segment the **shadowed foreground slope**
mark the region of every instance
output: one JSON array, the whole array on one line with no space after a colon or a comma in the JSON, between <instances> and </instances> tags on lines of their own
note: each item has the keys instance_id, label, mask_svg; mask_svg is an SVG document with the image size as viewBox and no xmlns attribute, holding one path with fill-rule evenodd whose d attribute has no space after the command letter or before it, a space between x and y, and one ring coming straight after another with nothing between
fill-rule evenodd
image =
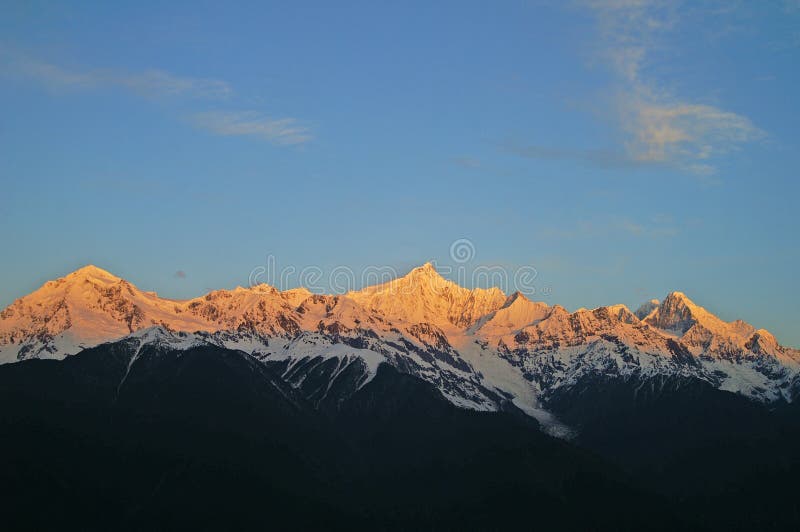
<instances>
[{"instance_id":1,"label":"shadowed foreground slope","mask_svg":"<svg viewBox=\"0 0 800 532\"><path fill-rule=\"evenodd\" d=\"M4 520L16 529L143 529L268 527L272 526L386 528L418 526L445 528L552 525L579 529L633 527L655 513L665 513L655 498L638 495L617 472L581 450L541 434L535 422L513 409L502 413L481 413L455 408L431 385L383 365L375 378L335 411L320 414L267 368L244 353L205 345L182 350L155 345L136 350L136 344L123 342L96 347L61 362L33 360L0 368L0 418ZM620 500L626 501L627 511L619 512Z\"/></svg>"}]
</instances>

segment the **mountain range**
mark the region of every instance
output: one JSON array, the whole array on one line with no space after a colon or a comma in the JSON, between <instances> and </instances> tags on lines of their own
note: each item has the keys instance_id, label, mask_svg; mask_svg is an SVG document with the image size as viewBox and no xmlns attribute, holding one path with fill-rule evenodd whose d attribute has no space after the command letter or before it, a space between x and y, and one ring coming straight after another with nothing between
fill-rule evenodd
<instances>
[{"instance_id":1,"label":"mountain range","mask_svg":"<svg viewBox=\"0 0 800 532\"><path fill-rule=\"evenodd\" d=\"M280 527L370 529L490 529L540 526L563 529L783 529L800 525L800 505L795 494L800 458L795 444L800 436L800 351L780 345L770 333L740 321L724 322L677 291L632 311L622 304L572 312L497 289L466 289L441 277L430 263L394 280L341 295L316 295L302 288L282 291L266 285L215 291L184 302L162 298L94 266L84 267L16 301L0 313L0 451L7 460L0 472L4 516L11 529L143 529Z\"/></svg>"},{"instance_id":2,"label":"mountain range","mask_svg":"<svg viewBox=\"0 0 800 532\"><path fill-rule=\"evenodd\" d=\"M213 291L201 297L180 301L159 297L92 265L46 284L31 294L17 300L0 313L0 362L7 363L34 358L61 359L86 348L132 335L143 338L172 336L187 346L205 343L244 351L266 364L282 364L286 380L301 388L309 372L324 372L328 381L324 390L306 390L317 401L328 400L328 392L346 377L353 381L344 393L351 393L373 378L381 362L435 385L452 404L473 410L498 411L508 401L538 420L550 433L569 435L572 429L560 422L550 402L599 375L642 384L656 377L696 380L762 403L793 402L799 390L800 351L780 345L771 333L740 321L724 322L679 292L671 292L662 301L652 300L633 312L622 304L569 312L560 306L531 301L519 292L507 295L498 289L466 289L441 277L429 262L392 281L339 295L317 295L303 288L282 291L267 285Z\"/></svg>"}]
</instances>

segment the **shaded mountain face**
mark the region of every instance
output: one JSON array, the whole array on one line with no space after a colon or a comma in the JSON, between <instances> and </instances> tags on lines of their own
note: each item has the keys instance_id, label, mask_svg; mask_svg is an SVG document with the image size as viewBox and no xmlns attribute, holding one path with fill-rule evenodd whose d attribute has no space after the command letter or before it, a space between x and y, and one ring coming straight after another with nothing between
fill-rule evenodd
<instances>
[{"instance_id":1,"label":"shaded mountain face","mask_svg":"<svg viewBox=\"0 0 800 532\"><path fill-rule=\"evenodd\" d=\"M639 320L643 319L659 307L660 303L658 299L653 299L649 301L642 304L634 313Z\"/></svg>"},{"instance_id":2,"label":"shaded mountain face","mask_svg":"<svg viewBox=\"0 0 800 532\"><path fill-rule=\"evenodd\" d=\"M799 387L800 352L780 345L771 334L740 321L724 322L677 291L660 302L650 302L634 313L621 304L570 313L562 307L531 301L519 292L508 296L496 289L466 289L442 278L429 263L391 282L336 296L312 294L304 289L280 291L266 285L217 291L186 301L163 299L96 267L87 266L14 302L0 313L0 362L13 362L35 358L63 358L100 343L129 336L137 338L157 330L179 333L211 345L244 351L278 372L318 407L329 408L373 380L382 362L431 384L452 404L479 411L503 411L510 403L538 421L547 432L563 436L574 435L575 426L560 419L554 401L597 374L632 386L659 378L682 382L698 382L766 404L793 401Z\"/></svg>"},{"instance_id":3,"label":"shaded mountain face","mask_svg":"<svg viewBox=\"0 0 800 532\"><path fill-rule=\"evenodd\" d=\"M800 417L791 404L775 410L702 382L655 378L642 386L604 377L581 382L551 398L551 404L566 421L583 429L571 443L542 434L536 421L509 402L497 413L458 408L433 384L382 363L367 383L356 378L364 371L357 356L341 367L326 359L305 373L310 380L297 380L281 362L265 363L247 353L214 345L207 337L156 330L85 350L62 361L32 360L0 366L0 453L10 458L0 470L5 524L9 529L149 530L154 529L227 529L288 527L338 529L499 529L538 526L568 530L650 530L796 527L795 475L800 472L800 455L795 446ZM320 398L320 391L337 369L344 377L339 388Z\"/></svg>"},{"instance_id":4,"label":"shaded mountain face","mask_svg":"<svg viewBox=\"0 0 800 532\"><path fill-rule=\"evenodd\" d=\"M63 361L32 360L0 367L0 453L11 458L0 471L0 484L4 486L4 524L11 529L142 529L275 527L326 528L488 528L520 526L534 517L539 524L575 529L599 526L644 524L657 501L637 492L619 471L584 452L541 433L536 422L513 407L503 413L483 413L457 408L430 384L383 364L370 382L337 404L321 411L269 367L246 353L169 335L152 335L94 347ZM636 504L636 510L620 518L614 506L620 498Z\"/></svg>"}]
</instances>

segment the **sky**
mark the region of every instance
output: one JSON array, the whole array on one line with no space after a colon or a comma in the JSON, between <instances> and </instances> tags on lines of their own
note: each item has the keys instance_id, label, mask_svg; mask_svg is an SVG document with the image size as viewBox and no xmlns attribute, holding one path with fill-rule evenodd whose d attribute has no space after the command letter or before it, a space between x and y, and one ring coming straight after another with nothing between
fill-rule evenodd
<instances>
[{"instance_id":1,"label":"sky","mask_svg":"<svg viewBox=\"0 0 800 532\"><path fill-rule=\"evenodd\" d=\"M207 3L203 2L60 3L4 0L0 28L0 244L3 250L0 307L85 264L92 263L166 297L185 298L249 283L253 272L273 260L278 268L317 268L326 275L338 268L390 267L402 272L430 260L441 266L535 268L536 299L573 309L619 303L631 306L678 289L725 320L740 318L773 332L782 343L800 347L800 249L797 205L800 162L800 1L770 2L617 0L536 1ZM469 243L469 257L452 256L451 249L457 241ZM294 275L280 289L306 283Z\"/></svg>"}]
</instances>

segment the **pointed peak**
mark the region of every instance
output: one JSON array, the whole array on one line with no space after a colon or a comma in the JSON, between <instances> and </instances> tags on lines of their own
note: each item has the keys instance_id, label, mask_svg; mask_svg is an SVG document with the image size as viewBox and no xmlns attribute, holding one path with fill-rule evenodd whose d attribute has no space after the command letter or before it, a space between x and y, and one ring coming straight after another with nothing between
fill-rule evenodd
<instances>
[{"instance_id":1,"label":"pointed peak","mask_svg":"<svg viewBox=\"0 0 800 532\"><path fill-rule=\"evenodd\" d=\"M704 327L710 330L717 331L728 326L727 324L691 300L683 292L673 291L644 319L647 323L660 329L669 331L673 334L683 335L696 324L700 323Z\"/></svg>"},{"instance_id":2,"label":"pointed peak","mask_svg":"<svg viewBox=\"0 0 800 532\"><path fill-rule=\"evenodd\" d=\"M689 304L694 305L694 303L685 293L678 291L672 291L665 297L664 304L668 301L681 302L685 304Z\"/></svg>"},{"instance_id":3,"label":"pointed peak","mask_svg":"<svg viewBox=\"0 0 800 532\"><path fill-rule=\"evenodd\" d=\"M667 311L671 311L684 309L688 312L692 313L695 317L706 316L714 316L710 312L700 305L696 303L683 292L678 291L674 291L669 293L659 305L658 307L662 312Z\"/></svg>"},{"instance_id":4,"label":"pointed peak","mask_svg":"<svg viewBox=\"0 0 800 532\"><path fill-rule=\"evenodd\" d=\"M696 313L699 312L706 313L707 311L698 305L683 292L677 291L671 291L657 307L663 312L666 311L672 311L678 309L687 309L692 312Z\"/></svg>"},{"instance_id":5,"label":"pointed peak","mask_svg":"<svg viewBox=\"0 0 800 532\"><path fill-rule=\"evenodd\" d=\"M435 266L431 262L427 262L424 264L414 268L404 276L397 280L402 280L429 279L439 283L443 282L448 283L451 281L446 280L437 270Z\"/></svg>"},{"instance_id":6,"label":"pointed peak","mask_svg":"<svg viewBox=\"0 0 800 532\"><path fill-rule=\"evenodd\" d=\"M684 292L674 291L669 293L657 307L653 312L662 315L670 315L685 314L687 318L693 315L696 310L699 310L699 308Z\"/></svg>"},{"instance_id":7,"label":"pointed peak","mask_svg":"<svg viewBox=\"0 0 800 532\"><path fill-rule=\"evenodd\" d=\"M426 262L425 264L415 267L402 276L396 277L390 280L377 284L366 286L358 290L351 291L347 293L350 297L361 297L379 294L391 295L392 294L405 294L422 289L427 291L431 289L438 290L455 284L441 276L431 262Z\"/></svg>"},{"instance_id":8,"label":"pointed peak","mask_svg":"<svg viewBox=\"0 0 800 532\"><path fill-rule=\"evenodd\" d=\"M429 261L421 265L414 268L410 271L408 275L415 274L419 274L434 275L441 276L433 263Z\"/></svg>"},{"instance_id":9,"label":"pointed peak","mask_svg":"<svg viewBox=\"0 0 800 532\"><path fill-rule=\"evenodd\" d=\"M109 272L92 264L88 264L78 269L67 275L67 278L88 278L110 280L116 281L122 279Z\"/></svg>"},{"instance_id":10,"label":"pointed peak","mask_svg":"<svg viewBox=\"0 0 800 532\"><path fill-rule=\"evenodd\" d=\"M524 296L520 291L516 291L509 295L507 300L510 304L520 298L524 298Z\"/></svg>"},{"instance_id":11,"label":"pointed peak","mask_svg":"<svg viewBox=\"0 0 800 532\"><path fill-rule=\"evenodd\" d=\"M635 313L631 312L629 308L624 304L614 304L603 308L607 309L610 315L619 320L626 323L635 323L641 320Z\"/></svg>"},{"instance_id":12,"label":"pointed peak","mask_svg":"<svg viewBox=\"0 0 800 532\"><path fill-rule=\"evenodd\" d=\"M503 308L509 307L515 303L519 301L520 302L532 302L519 291L515 291L515 292L509 295L504 303Z\"/></svg>"},{"instance_id":13,"label":"pointed peak","mask_svg":"<svg viewBox=\"0 0 800 532\"><path fill-rule=\"evenodd\" d=\"M79 268L71 273L94 274L100 274L111 275L109 272L92 264L88 264Z\"/></svg>"},{"instance_id":14,"label":"pointed peak","mask_svg":"<svg viewBox=\"0 0 800 532\"><path fill-rule=\"evenodd\" d=\"M753 352L761 354L770 354L775 355L777 350L779 349L779 344L773 335L764 329L760 329L755 331L745 344L745 347Z\"/></svg>"},{"instance_id":15,"label":"pointed peak","mask_svg":"<svg viewBox=\"0 0 800 532\"><path fill-rule=\"evenodd\" d=\"M765 329L761 328L756 331L753 336L757 336L765 339L774 344L777 344L777 341L775 337L770 332Z\"/></svg>"}]
</instances>

